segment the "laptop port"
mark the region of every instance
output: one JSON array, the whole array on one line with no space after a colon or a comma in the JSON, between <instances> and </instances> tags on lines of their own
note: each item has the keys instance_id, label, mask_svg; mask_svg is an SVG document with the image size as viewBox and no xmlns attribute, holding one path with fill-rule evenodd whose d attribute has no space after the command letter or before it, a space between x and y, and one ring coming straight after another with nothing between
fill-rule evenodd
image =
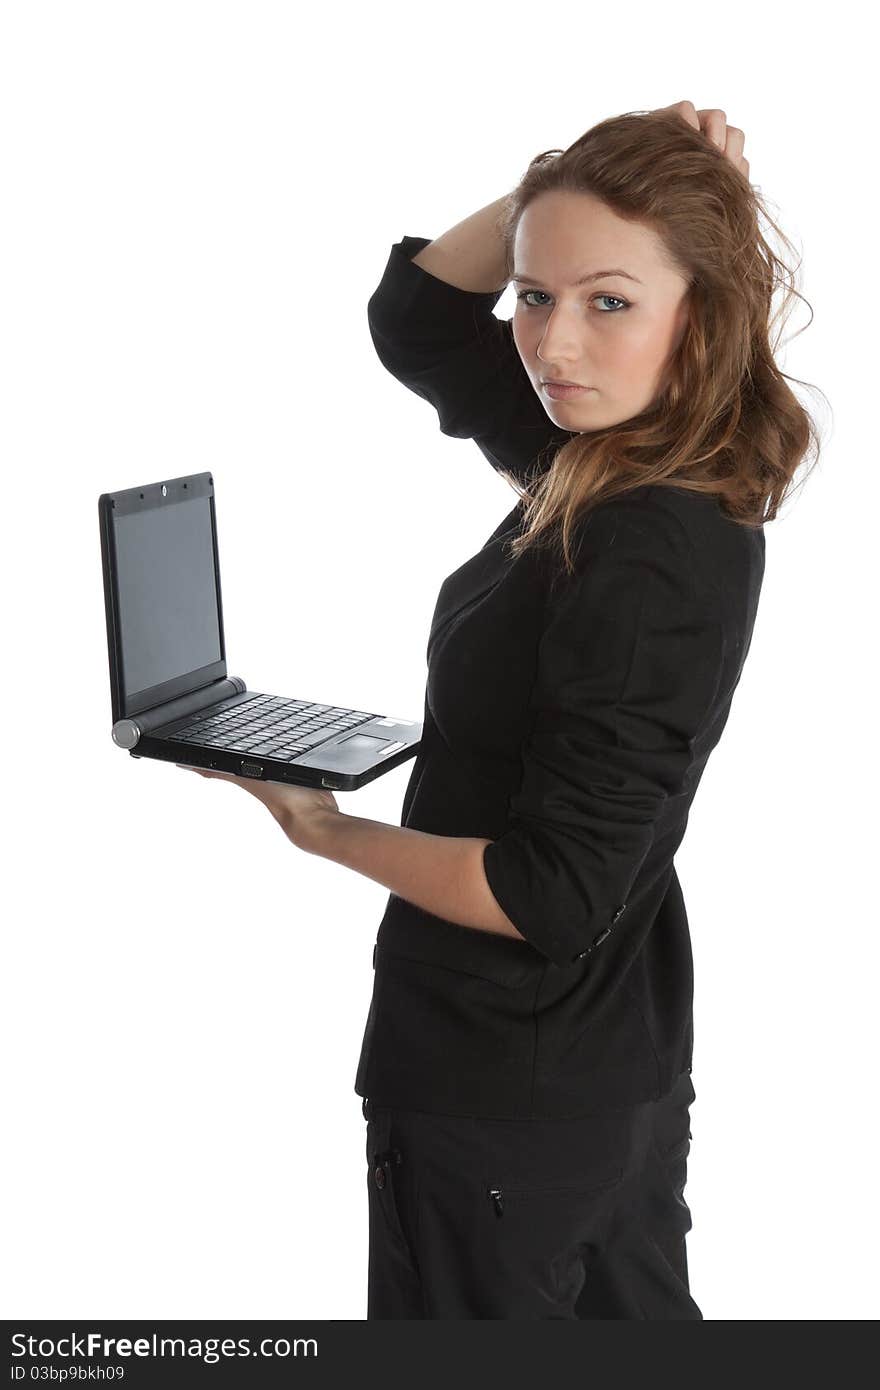
<instances>
[{"instance_id":1,"label":"laptop port","mask_svg":"<svg viewBox=\"0 0 880 1390\"><path fill-rule=\"evenodd\" d=\"M263 765L253 762L243 760L241 764L241 771L242 775L248 775L257 777L262 776L263 770Z\"/></svg>"}]
</instances>

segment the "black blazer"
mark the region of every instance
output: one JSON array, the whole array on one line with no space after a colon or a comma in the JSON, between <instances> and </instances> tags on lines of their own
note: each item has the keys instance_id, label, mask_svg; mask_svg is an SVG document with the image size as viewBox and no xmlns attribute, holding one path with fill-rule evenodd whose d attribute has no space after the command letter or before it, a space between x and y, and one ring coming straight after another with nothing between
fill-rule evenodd
<instances>
[{"instance_id":1,"label":"black blazer","mask_svg":"<svg viewBox=\"0 0 880 1390\"><path fill-rule=\"evenodd\" d=\"M429 632L423 742L406 789L401 824L440 835L490 838L483 857L489 886L526 941L446 922L391 893L374 944L374 985L354 1091L383 1106L496 1118L576 1116L660 1097L693 1062L693 963L686 910L673 861L703 769L724 728L751 639L764 569L764 533L729 521L713 499L656 485L596 507L580 524L576 576L557 578L549 554L531 549L513 563L503 544L523 523L519 500L478 552L443 582ZM393 246L380 284L368 302L368 325L380 360L392 375L436 408L443 434L472 438L493 466L522 478L550 463L556 445L570 438L545 413L517 354L510 323L492 313L501 293L475 293L452 287L410 261L430 238L405 237Z\"/></svg>"}]
</instances>

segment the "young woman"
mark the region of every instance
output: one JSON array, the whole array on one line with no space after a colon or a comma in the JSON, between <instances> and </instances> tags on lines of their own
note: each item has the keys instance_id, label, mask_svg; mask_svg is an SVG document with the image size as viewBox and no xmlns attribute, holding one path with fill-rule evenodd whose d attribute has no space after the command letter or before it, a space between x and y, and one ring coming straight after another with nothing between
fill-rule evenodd
<instances>
[{"instance_id":1,"label":"young woman","mask_svg":"<svg viewBox=\"0 0 880 1390\"><path fill-rule=\"evenodd\" d=\"M231 777L264 802L296 845L368 876L391 890L373 950L374 988L355 1085L365 1113L369 1219L368 1318L702 1318L689 1289L685 1241L692 1219L684 1197L692 1089L693 966L686 909L673 863L701 775L725 725L750 643L764 569L763 520L772 518L815 432L774 361L766 334L780 264L761 235L740 131L686 102L659 112L630 113L595 126L568 149L537 156L516 188L434 240L407 236L395 244L369 307L369 327L382 364L436 410L442 433L472 440L520 497L482 548L442 583L430 630L423 738L397 827L341 813L332 794ZM512 321L492 313L509 280L518 292Z\"/></svg>"}]
</instances>

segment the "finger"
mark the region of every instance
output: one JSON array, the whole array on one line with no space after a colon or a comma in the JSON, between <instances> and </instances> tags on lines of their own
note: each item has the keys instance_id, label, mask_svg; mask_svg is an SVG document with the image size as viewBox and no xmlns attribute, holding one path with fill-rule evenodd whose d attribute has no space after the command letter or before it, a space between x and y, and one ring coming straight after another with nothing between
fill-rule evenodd
<instances>
[{"instance_id":1,"label":"finger","mask_svg":"<svg viewBox=\"0 0 880 1390\"><path fill-rule=\"evenodd\" d=\"M688 101L682 101L665 108L659 108L659 114L673 113L678 115L694 128L700 130L700 122L695 108L692 102Z\"/></svg>"},{"instance_id":2,"label":"finger","mask_svg":"<svg viewBox=\"0 0 880 1390\"><path fill-rule=\"evenodd\" d=\"M696 112L699 119L699 127L707 137L720 149L724 152L726 143L726 113L719 109L703 109Z\"/></svg>"}]
</instances>

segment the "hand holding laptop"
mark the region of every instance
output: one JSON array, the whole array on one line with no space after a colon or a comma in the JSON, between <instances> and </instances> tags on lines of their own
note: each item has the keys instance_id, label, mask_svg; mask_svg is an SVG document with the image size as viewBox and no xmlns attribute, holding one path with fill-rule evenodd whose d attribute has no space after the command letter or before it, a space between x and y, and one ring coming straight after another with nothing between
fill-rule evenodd
<instances>
[{"instance_id":1,"label":"hand holding laptop","mask_svg":"<svg viewBox=\"0 0 880 1390\"><path fill-rule=\"evenodd\" d=\"M293 796L293 788L356 790L418 754L423 728L421 722L301 697L282 697L249 689L241 677L228 675L222 613L214 479L209 471L100 495L99 513L114 743L134 757L174 761L186 756L187 767L233 778L286 817L294 809L294 833L308 808L338 809L332 798L304 800ZM385 641L395 614L375 613L377 635ZM253 783L290 787L291 797L285 800L277 790L262 796ZM338 631L330 625L327 640L338 643Z\"/></svg>"},{"instance_id":2,"label":"hand holding laptop","mask_svg":"<svg viewBox=\"0 0 880 1390\"><path fill-rule=\"evenodd\" d=\"M279 783L217 771L210 771L181 764L175 764L185 770L193 771L204 777L221 779L238 785L264 804L284 831L288 839L297 847L308 851L311 840L309 831L314 832L316 819L331 814L342 814L332 792L303 786L286 786Z\"/></svg>"}]
</instances>

